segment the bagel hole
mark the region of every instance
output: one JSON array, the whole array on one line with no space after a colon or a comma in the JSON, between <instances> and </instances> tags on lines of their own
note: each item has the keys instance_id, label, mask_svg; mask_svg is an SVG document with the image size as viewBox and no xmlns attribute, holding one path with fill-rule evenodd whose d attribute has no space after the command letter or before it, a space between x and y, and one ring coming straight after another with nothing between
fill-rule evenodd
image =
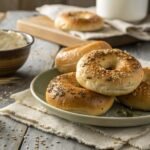
<instances>
[{"instance_id":1,"label":"bagel hole","mask_svg":"<svg viewBox=\"0 0 150 150\"><path fill-rule=\"evenodd\" d=\"M114 70L114 67L112 66L108 66L110 67L106 68L106 70Z\"/></svg>"},{"instance_id":2,"label":"bagel hole","mask_svg":"<svg viewBox=\"0 0 150 150\"><path fill-rule=\"evenodd\" d=\"M117 67L116 66L112 64L108 66L104 69L109 70L113 70Z\"/></svg>"},{"instance_id":3,"label":"bagel hole","mask_svg":"<svg viewBox=\"0 0 150 150\"><path fill-rule=\"evenodd\" d=\"M100 63L101 66L106 70L111 70L109 71L114 70L116 69L117 62L118 62L116 58L116 57L109 55L111 56L104 57L104 58Z\"/></svg>"}]
</instances>

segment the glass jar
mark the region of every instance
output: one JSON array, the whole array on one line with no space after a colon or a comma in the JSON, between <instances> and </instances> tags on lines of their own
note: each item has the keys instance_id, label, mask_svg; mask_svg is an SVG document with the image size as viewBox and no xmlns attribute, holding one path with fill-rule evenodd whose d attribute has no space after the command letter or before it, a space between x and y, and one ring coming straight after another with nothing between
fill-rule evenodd
<instances>
[{"instance_id":1,"label":"glass jar","mask_svg":"<svg viewBox=\"0 0 150 150\"><path fill-rule=\"evenodd\" d=\"M96 10L97 14L103 17L103 18L112 19L120 19L126 21L134 22L139 21L145 18L147 14L148 8L148 0L96 0Z\"/></svg>"}]
</instances>

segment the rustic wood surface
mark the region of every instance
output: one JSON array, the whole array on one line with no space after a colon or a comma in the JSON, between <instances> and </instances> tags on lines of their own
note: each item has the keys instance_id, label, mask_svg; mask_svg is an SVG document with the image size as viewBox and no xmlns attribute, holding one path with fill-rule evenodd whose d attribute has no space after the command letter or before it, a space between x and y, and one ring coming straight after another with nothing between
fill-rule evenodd
<instances>
[{"instance_id":1,"label":"rustic wood surface","mask_svg":"<svg viewBox=\"0 0 150 150\"><path fill-rule=\"evenodd\" d=\"M25 133L27 129L27 126L23 124L21 124L8 118L1 116L0 117L0 150L18 150L24 138Z\"/></svg>"},{"instance_id":2,"label":"rustic wood surface","mask_svg":"<svg viewBox=\"0 0 150 150\"><path fill-rule=\"evenodd\" d=\"M53 150L92 150L95 148L90 147L80 144L73 140L65 139L58 137L54 135L45 133L32 127L29 127L25 125L6 117L0 116L0 150L15 150L19 149L24 150L36 150L34 149L44 150L48 149ZM15 83L4 85L0 85L0 107L3 107L13 102L9 97L13 93L29 88L30 83L34 76L41 72L51 68L56 54L60 48L59 45L52 43L40 40L41 39L35 39L35 42L31 50L30 56L25 64L14 76L20 77ZM150 61L150 42L140 42L130 45L122 46L121 48L125 49L134 55L135 57ZM26 16L30 16L36 14L33 12L8 12L5 20L0 23L0 28L15 28L16 20L22 18Z\"/></svg>"}]
</instances>

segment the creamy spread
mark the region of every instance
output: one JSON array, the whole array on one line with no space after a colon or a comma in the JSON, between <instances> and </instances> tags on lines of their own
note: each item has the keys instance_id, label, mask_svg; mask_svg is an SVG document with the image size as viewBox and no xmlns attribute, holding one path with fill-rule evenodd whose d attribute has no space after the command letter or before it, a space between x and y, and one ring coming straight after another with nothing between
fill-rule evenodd
<instances>
[{"instance_id":1,"label":"creamy spread","mask_svg":"<svg viewBox=\"0 0 150 150\"><path fill-rule=\"evenodd\" d=\"M27 45L27 42L24 36L20 33L13 31L6 31L0 30L0 50L11 50L11 49L23 47Z\"/></svg>"}]
</instances>

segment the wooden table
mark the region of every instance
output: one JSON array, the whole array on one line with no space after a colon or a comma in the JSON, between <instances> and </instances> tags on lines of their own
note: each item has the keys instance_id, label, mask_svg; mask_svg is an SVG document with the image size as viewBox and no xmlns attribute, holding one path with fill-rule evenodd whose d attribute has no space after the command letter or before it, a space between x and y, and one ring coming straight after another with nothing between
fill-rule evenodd
<instances>
[{"instance_id":1,"label":"wooden table","mask_svg":"<svg viewBox=\"0 0 150 150\"><path fill-rule=\"evenodd\" d=\"M45 133L34 128L20 123L6 117L0 116L0 150L15 150L19 149L24 150L31 150L38 149L43 150L47 149L56 150L93 150L93 147L88 147L73 140L60 138L54 135ZM49 42L38 39L35 39L35 43L32 47L30 55L26 63L15 75L20 78L17 82L5 85L0 85L0 106L1 108L13 102L9 97L13 93L29 88L30 83L34 76L43 71L51 68L52 67L55 56L60 48L60 46ZM135 57L150 61L150 42L140 42L135 44L123 46L121 47L134 55ZM0 28L15 29L16 20L23 17L31 16L37 14L34 12L9 12L4 20L0 24Z\"/></svg>"}]
</instances>

